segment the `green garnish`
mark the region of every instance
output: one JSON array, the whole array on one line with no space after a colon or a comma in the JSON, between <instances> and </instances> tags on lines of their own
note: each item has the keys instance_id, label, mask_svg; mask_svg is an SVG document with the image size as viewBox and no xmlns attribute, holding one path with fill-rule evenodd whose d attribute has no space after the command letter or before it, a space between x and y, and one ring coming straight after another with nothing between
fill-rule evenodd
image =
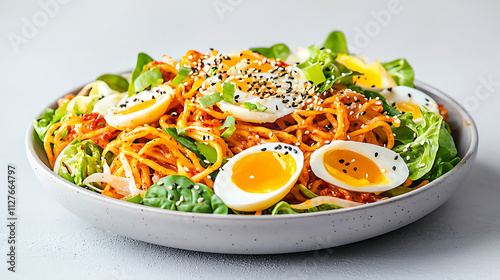
<instances>
[{"instance_id":1,"label":"green garnish","mask_svg":"<svg viewBox=\"0 0 500 280\"><path fill-rule=\"evenodd\" d=\"M198 98L199 103L204 107L210 107L219 102L222 101L222 97L220 93L218 92L216 92L210 95L206 95Z\"/></svg>"},{"instance_id":2,"label":"green garnish","mask_svg":"<svg viewBox=\"0 0 500 280\"><path fill-rule=\"evenodd\" d=\"M160 69L156 67L154 67L139 75L135 81L134 82L135 92L139 92L144 90L145 89L150 86L153 87L163 83L163 78Z\"/></svg>"},{"instance_id":3,"label":"green garnish","mask_svg":"<svg viewBox=\"0 0 500 280\"><path fill-rule=\"evenodd\" d=\"M119 92L123 92L127 91L129 87L129 83L126 79L121 76L112 74L106 74L99 76L96 80L104 81L110 88L114 90Z\"/></svg>"},{"instance_id":4,"label":"green garnish","mask_svg":"<svg viewBox=\"0 0 500 280\"><path fill-rule=\"evenodd\" d=\"M192 70L191 67L180 67L177 72L177 74L171 83L174 86L176 86L182 83Z\"/></svg>"},{"instance_id":5,"label":"green garnish","mask_svg":"<svg viewBox=\"0 0 500 280\"><path fill-rule=\"evenodd\" d=\"M235 117L233 116L228 116L225 121L223 125L218 128L220 130L227 128L221 135L222 138L226 138L230 137L235 130Z\"/></svg>"}]
</instances>

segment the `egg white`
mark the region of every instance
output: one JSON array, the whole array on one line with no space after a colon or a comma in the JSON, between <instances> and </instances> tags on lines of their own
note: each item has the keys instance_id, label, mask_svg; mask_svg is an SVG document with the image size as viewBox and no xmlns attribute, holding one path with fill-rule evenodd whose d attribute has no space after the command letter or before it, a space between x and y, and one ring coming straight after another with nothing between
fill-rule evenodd
<instances>
[{"instance_id":1,"label":"egg white","mask_svg":"<svg viewBox=\"0 0 500 280\"><path fill-rule=\"evenodd\" d=\"M272 96L266 97L262 97L245 92L235 88L234 101L230 102L222 101L217 104L222 111L228 112L238 119L249 122L258 123L267 123L276 121L276 120L293 112L297 108L301 108L305 100L301 100L300 94L296 92L304 92L306 89L304 85L308 83L301 69L292 66L294 71L292 86L295 91L288 93L285 90L287 86L286 79L282 78L270 73L264 73L252 74L259 79L273 79L273 83L282 87L277 91L281 96L280 98ZM253 110L251 111L246 107L245 102L254 104L259 103L267 108L261 112ZM237 76L237 69L243 69L247 65L243 63L243 67L237 64L236 67L228 71L229 77L224 80L226 81ZM210 95L217 91L217 87L215 85L208 86L206 90L201 93L204 95ZM213 84L221 81L216 77L211 77L205 81L205 84ZM297 99L295 108L284 103L284 100L293 100L293 98Z\"/></svg>"},{"instance_id":2,"label":"egg white","mask_svg":"<svg viewBox=\"0 0 500 280\"><path fill-rule=\"evenodd\" d=\"M435 113L439 113L439 107L436 101L428 95L421 91L417 89L411 87L405 86L397 86L390 89L386 89L380 92L381 95L385 97L389 104L393 105L394 103L396 106L400 103L412 103L418 106L424 106L430 111ZM417 124L421 122L421 118L419 118L413 120Z\"/></svg>"},{"instance_id":3,"label":"egg white","mask_svg":"<svg viewBox=\"0 0 500 280\"><path fill-rule=\"evenodd\" d=\"M297 180L303 167L304 157L302 151L295 146L282 143L268 143L252 147L238 154L229 160L219 172L214 183L214 191L229 208L241 211L254 211L267 209L278 202L286 196ZM287 183L278 189L267 193L250 193L241 189L233 183L231 177L233 173L232 168L237 161L250 154L261 152L264 147L267 151L271 151L283 153L287 152L294 158L296 165L296 171L290 177ZM279 150L274 148L278 146L282 146Z\"/></svg>"},{"instance_id":4,"label":"egg white","mask_svg":"<svg viewBox=\"0 0 500 280\"><path fill-rule=\"evenodd\" d=\"M159 86L146 91L141 92L128 98L125 96L114 108L110 109L104 117L106 121L109 125L121 130L129 128L133 128L137 126L150 123L155 121L165 114L171 101L174 97L174 93L171 87L167 86ZM134 106L139 104L144 101L147 101L155 99L155 103L151 106L141 110L127 114L122 114L123 111Z\"/></svg>"},{"instance_id":5,"label":"egg white","mask_svg":"<svg viewBox=\"0 0 500 280\"><path fill-rule=\"evenodd\" d=\"M362 192L381 192L395 188L405 182L409 175L409 170L406 164L399 154L389 149L372 144L359 142L337 140L314 151L311 156L310 161L311 168L314 174L325 181L342 188L353 191ZM324 165L323 158L326 152L337 149L343 149L350 150L363 155L373 161L380 170L385 180L379 184L373 184L365 186L352 186L347 184L343 181L336 178L329 173ZM395 170L392 169L395 165Z\"/></svg>"}]
</instances>

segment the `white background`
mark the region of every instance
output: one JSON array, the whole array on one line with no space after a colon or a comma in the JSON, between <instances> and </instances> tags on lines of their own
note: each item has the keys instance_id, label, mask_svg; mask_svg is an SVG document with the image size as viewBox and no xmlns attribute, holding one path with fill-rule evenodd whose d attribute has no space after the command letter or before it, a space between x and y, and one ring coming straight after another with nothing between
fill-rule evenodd
<instances>
[{"instance_id":1,"label":"white background","mask_svg":"<svg viewBox=\"0 0 500 280\"><path fill-rule=\"evenodd\" d=\"M309 1L250 1L246 0L172 1L85 1L69 0L9 1L1 0L0 5L0 78L1 100L0 187L0 234L0 279L188 279L192 278L247 279L387 278L440 279L497 279L500 263L500 197L498 105L500 101L499 11L500 2L496 1ZM28 164L25 153L24 134L32 119L40 114L44 107L65 93L105 73L113 73L133 69L137 52L145 52L158 59L164 54L179 58L187 50L194 49L206 52L211 47L224 51L228 51L283 42L293 48L321 42L328 32L336 29L345 32L352 51L383 61L404 57L411 63L418 79L440 88L464 106L474 118L480 130L479 155L468 179L446 204L428 216L402 229L367 241L322 251L282 255L248 256L210 254L167 248L136 241L93 227L58 205L38 182ZM18 186L17 273L7 272L7 234L6 221L7 209L6 172L8 163L17 166Z\"/></svg>"}]
</instances>

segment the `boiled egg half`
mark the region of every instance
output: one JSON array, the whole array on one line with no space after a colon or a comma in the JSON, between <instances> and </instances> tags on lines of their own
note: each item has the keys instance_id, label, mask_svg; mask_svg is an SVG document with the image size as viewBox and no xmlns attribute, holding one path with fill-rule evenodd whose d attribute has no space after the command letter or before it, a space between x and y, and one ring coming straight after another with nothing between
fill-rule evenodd
<instances>
[{"instance_id":1,"label":"boiled egg half","mask_svg":"<svg viewBox=\"0 0 500 280\"><path fill-rule=\"evenodd\" d=\"M130 97L125 97L113 108L108 110L108 112L104 117L106 121L109 125L121 130L129 128L133 128L140 125L151 123L159 119L167 110L171 100L173 99L174 93L171 87L167 86L159 86L139 93Z\"/></svg>"},{"instance_id":2,"label":"boiled egg half","mask_svg":"<svg viewBox=\"0 0 500 280\"><path fill-rule=\"evenodd\" d=\"M359 142L337 140L314 151L311 156L310 161L311 168L315 175L327 182L342 188L353 191L362 192L372 192L377 193L392 189L401 185L409 177L409 171L407 166L399 154L389 149L372 144Z\"/></svg>"},{"instance_id":3,"label":"boiled egg half","mask_svg":"<svg viewBox=\"0 0 500 280\"><path fill-rule=\"evenodd\" d=\"M362 57L341 54L335 59L351 70L359 72L364 75L358 76L354 76L354 80L356 84L362 86L366 88L376 88L381 89L393 87L398 86L392 77L380 63L378 59L371 63L366 63Z\"/></svg>"},{"instance_id":4,"label":"boiled egg half","mask_svg":"<svg viewBox=\"0 0 500 280\"><path fill-rule=\"evenodd\" d=\"M295 146L282 143L268 143L256 146L243 151L232 158L221 168L214 183L214 191L222 200L227 206L235 210L252 212L266 209L283 199L294 185L298 178L303 167L304 157L302 151Z\"/></svg>"},{"instance_id":5,"label":"boiled egg half","mask_svg":"<svg viewBox=\"0 0 500 280\"><path fill-rule=\"evenodd\" d=\"M219 54L204 61L205 71L210 71L210 69L217 68L219 72L206 80L204 86L203 95L209 95L222 90L221 82L232 83L235 87L234 98L233 102L221 101L217 104L221 110L230 113L237 118L244 121L256 123L274 122L275 120L291 113L297 108L301 108L304 101L304 94L312 89L312 85L308 83L302 70L294 66L272 59L267 58L253 51L244 51L235 55L225 55ZM259 110L249 109L247 103L259 105Z\"/></svg>"},{"instance_id":6,"label":"boiled egg half","mask_svg":"<svg viewBox=\"0 0 500 280\"><path fill-rule=\"evenodd\" d=\"M421 91L417 89L411 87L405 86L398 86L383 90L380 94L385 97L388 102L399 111L412 113L414 122L418 124L422 121L421 117L422 118L419 106L424 106L430 111L435 113L439 113L439 107L436 101L428 95Z\"/></svg>"}]
</instances>

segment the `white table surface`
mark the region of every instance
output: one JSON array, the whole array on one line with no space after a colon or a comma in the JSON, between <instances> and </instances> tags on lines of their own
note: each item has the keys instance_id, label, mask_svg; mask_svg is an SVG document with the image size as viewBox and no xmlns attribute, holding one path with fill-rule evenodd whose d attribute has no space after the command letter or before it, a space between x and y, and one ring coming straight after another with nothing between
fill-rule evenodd
<instances>
[{"instance_id":1,"label":"white table surface","mask_svg":"<svg viewBox=\"0 0 500 280\"><path fill-rule=\"evenodd\" d=\"M0 76L1 98L0 121L2 130L0 157L1 164L0 217L7 217L7 164L17 166L18 186L17 273L7 272L7 219L0 223L0 279L273 279L278 278L297 279L402 278L425 279L498 279L500 270L500 183L498 136L498 103L500 99L499 11L500 1L472 1L468 4L456 1L307 1L252 1L230 0L190 1L86 1L66 0L4 1L0 1ZM397 231L366 241L327 250L294 254L252 256L211 254L167 248L133 240L93 227L56 203L35 178L25 155L24 134L30 122L51 102L66 92L105 73L120 72L134 67L136 54L143 51L159 59L164 53L177 58L190 48L206 51L211 47L224 51L228 51L283 42L292 47L305 46L321 42L326 34L333 29L344 30L352 50L385 61L401 57L407 58L414 68L417 78L441 89L467 108L480 129L480 145L477 161L468 178L447 203L426 217Z\"/></svg>"}]
</instances>

